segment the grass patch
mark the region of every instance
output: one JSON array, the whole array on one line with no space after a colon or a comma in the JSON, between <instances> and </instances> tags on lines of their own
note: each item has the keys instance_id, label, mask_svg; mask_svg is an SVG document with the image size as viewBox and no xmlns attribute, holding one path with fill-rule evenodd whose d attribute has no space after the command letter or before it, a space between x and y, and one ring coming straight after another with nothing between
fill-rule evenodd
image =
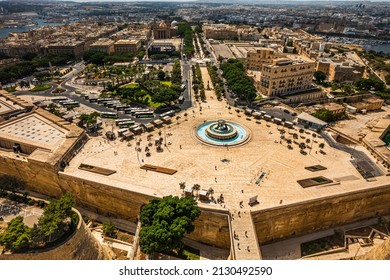
<instances>
[{"instance_id":1,"label":"grass patch","mask_svg":"<svg viewBox=\"0 0 390 280\"><path fill-rule=\"evenodd\" d=\"M182 251L180 252L173 251L170 255L185 260L200 260L200 250L188 246L184 246Z\"/></svg>"},{"instance_id":2,"label":"grass patch","mask_svg":"<svg viewBox=\"0 0 390 280\"><path fill-rule=\"evenodd\" d=\"M137 83L132 83L128 84L122 87L127 88L138 88L139 86L139 84Z\"/></svg>"},{"instance_id":3,"label":"grass patch","mask_svg":"<svg viewBox=\"0 0 390 280\"><path fill-rule=\"evenodd\" d=\"M160 83L163 85L165 85L169 87L171 87L172 83L171 81L161 81Z\"/></svg>"},{"instance_id":4,"label":"grass patch","mask_svg":"<svg viewBox=\"0 0 390 280\"><path fill-rule=\"evenodd\" d=\"M149 105L157 109L157 108L164 107L166 104L165 103L153 102L151 97L149 94L144 98L149 98Z\"/></svg>"},{"instance_id":5,"label":"grass patch","mask_svg":"<svg viewBox=\"0 0 390 280\"><path fill-rule=\"evenodd\" d=\"M184 247L181 257L186 257L182 259L191 260L200 260L200 250L191 247L185 246Z\"/></svg>"},{"instance_id":6,"label":"grass patch","mask_svg":"<svg viewBox=\"0 0 390 280\"><path fill-rule=\"evenodd\" d=\"M39 84L37 85L32 89L29 91L34 92L44 91L47 90L51 88L51 85L47 84Z\"/></svg>"},{"instance_id":7,"label":"grass patch","mask_svg":"<svg viewBox=\"0 0 390 280\"><path fill-rule=\"evenodd\" d=\"M12 87L8 87L3 89L9 93L15 92L16 90L16 86Z\"/></svg>"}]
</instances>

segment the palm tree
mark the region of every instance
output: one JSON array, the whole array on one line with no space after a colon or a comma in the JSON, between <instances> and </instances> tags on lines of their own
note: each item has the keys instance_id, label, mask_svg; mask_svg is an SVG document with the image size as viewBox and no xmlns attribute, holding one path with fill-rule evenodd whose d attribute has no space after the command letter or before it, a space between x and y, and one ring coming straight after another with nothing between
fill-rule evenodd
<instances>
[{"instance_id":1,"label":"palm tree","mask_svg":"<svg viewBox=\"0 0 390 280\"><path fill-rule=\"evenodd\" d=\"M194 184L192 189L196 191L197 195L198 194L198 190L199 192L201 186L198 184Z\"/></svg>"}]
</instances>

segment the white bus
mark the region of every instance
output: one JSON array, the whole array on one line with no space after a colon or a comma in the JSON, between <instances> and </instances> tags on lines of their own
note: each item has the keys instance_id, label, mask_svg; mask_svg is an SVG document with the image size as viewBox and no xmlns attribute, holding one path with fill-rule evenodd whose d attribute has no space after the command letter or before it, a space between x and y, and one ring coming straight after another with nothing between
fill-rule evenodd
<instances>
[{"instance_id":1,"label":"white bus","mask_svg":"<svg viewBox=\"0 0 390 280\"><path fill-rule=\"evenodd\" d=\"M135 117L138 118L154 118L154 113L152 112L137 112L136 114L135 112Z\"/></svg>"},{"instance_id":2,"label":"white bus","mask_svg":"<svg viewBox=\"0 0 390 280\"><path fill-rule=\"evenodd\" d=\"M104 118L114 118L114 119L118 118L118 114L114 112L101 112L101 117Z\"/></svg>"}]
</instances>

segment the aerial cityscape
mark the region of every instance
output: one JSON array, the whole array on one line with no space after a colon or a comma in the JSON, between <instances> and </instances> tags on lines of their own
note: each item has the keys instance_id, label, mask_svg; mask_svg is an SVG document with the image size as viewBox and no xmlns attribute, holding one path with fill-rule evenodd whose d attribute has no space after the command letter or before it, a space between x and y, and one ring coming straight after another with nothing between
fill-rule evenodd
<instances>
[{"instance_id":1,"label":"aerial cityscape","mask_svg":"<svg viewBox=\"0 0 390 280\"><path fill-rule=\"evenodd\" d=\"M10 0L0 2L0 260L374 260L390 260L390 4L386 1L198 1L98 1Z\"/></svg>"}]
</instances>

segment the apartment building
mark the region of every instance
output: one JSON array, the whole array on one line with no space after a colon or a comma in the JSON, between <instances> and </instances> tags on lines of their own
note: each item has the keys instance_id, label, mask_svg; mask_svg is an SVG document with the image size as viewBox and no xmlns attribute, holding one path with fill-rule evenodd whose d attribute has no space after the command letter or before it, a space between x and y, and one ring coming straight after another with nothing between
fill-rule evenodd
<instances>
[{"instance_id":1,"label":"apartment building","mask_svg":"<svg viewBox=\"0 0 390 280\"><path fill-rule=\"evenodd\" d=\"M140 40L120 40L114 43L114 52L117 53L121 53L130 52L134 54L136 54L141 47L142 45Z\"/></svg>"},{"instance_id":2,"label":"apartment building","mask_svg":"<svg viewBox=\"0 0 390 280\"><path fill-rule=\"evenodd\" d=\"M70 40L72 41L66 41L68 42L61 41L47 45L46 50L47 48L47 53L52 54L72 53L75 57L80 57L84 53L85 49L84 41L76 41Z\"/></svg>"},{"instance_id":3,"label":"apartment building","mask_svg":"<svg viewBox=\"0 0 390 280\"><path fill-rule=\"evenodd\" d=\"M273 62L273 60L281 56L281 54L276 54L274 49L268 48L259 48L259 49L248 51L247 54L246 64L247 70L256 71L261 71L263 65L265 64L269 64Z\"/></svg>"},{"instance_id":4,"label":"apartment building","mask_svg":"<svg viewBox=\"0 0 390 280\"><path fill-rule=\"evenodd\" d=\"M90 45L90 50L93 50L108 53L106 54L110 54L114 53L114 41L109 39L99 39L99 40L95 42Z\"/></svg>"},{"instance_id":5,"label":"apartment building","mask_svg":"<svg viewBox=\"0 0 390 280\"><path fill-rule=\"evenodd\" d=\"M203 25L203 29L205 36L207 39L226 40L237 40L239 36L238 29L234 26L223 24L213 24L211 25Z\"/></svg>"},{"instance_id":6,"label":"apartment building","mask_svg":"<svg viewBox=\"0 0 390 280\"><path fill-rule=\"evenodd\" d=\"M280 58L274 59L272 63L263 65L261 71L261 76L260 81L256 84L261 94L268 96L285 96L307 90L311 88L312 79L315 71L315 62L309 59L299 56L288 56L285 58Z\"/></svg>"}]
</instances>

